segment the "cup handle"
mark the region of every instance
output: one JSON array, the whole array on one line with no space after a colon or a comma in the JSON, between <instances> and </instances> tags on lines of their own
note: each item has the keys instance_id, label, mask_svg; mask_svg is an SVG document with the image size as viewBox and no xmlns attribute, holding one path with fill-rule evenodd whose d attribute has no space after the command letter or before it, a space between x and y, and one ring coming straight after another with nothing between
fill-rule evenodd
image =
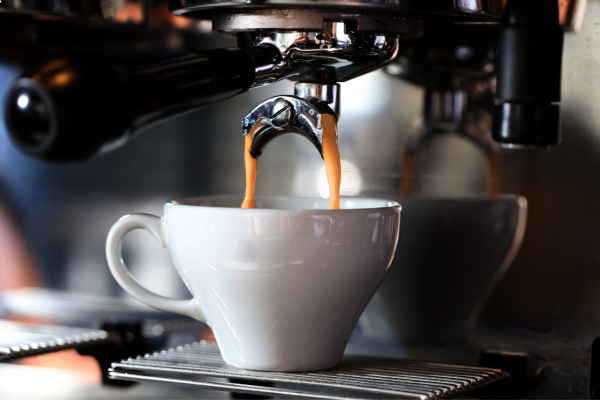
<instances>
[{"instance_id":1,"label":"cup handle","mask_svg":"<svg viewBox=\"0 0 600 400\"><path fill-rule=\"evenodd\" d=\"M165 244L162 233L162 221L160 217L148 214L131 214L123 217L114 224L108 234L106 245L106 254L109 267L112 274L121 287L137 299L142 302L153 308L174 313L186 315L206 323L206 319L193 299L189 300L178 300L162 296L150 291L144 287L133 277L123 261L121 254L121 244L124 237L129 231L136 229L145 229L152 233L152 234L164 248Z\"/></svg>"}]
</instances>

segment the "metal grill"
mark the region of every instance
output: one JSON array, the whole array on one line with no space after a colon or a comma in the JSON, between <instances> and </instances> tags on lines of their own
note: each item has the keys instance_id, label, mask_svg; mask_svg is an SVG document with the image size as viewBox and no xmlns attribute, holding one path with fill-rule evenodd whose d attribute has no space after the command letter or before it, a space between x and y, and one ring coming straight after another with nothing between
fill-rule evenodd
<instances>
[{"instance_id":1,"label":"metal grill","mask_svg":"<svg viewBox=\"0 0 600 400\"><path fill-rule=\"evenodd\" d=\"M24 324L0 320L0 361L47 353L61 350L87 347L106 344L112 342L107 333L101 330L97 330L56 326Z\"/></svg>"},{"instance_id":2,"label":"metal grill","mask_svg":"<svg viewBox=\"0 0 600 400\"><path fill-rule=\"evenodd\" d=\"M298 373L253 371L240 369L227 365L222 358L217 345L202 342L114 363L108 373L110 378L133 381L169 383L242 393L286 397L327 399L376 398L384 397L430 399L455 397L511 378L506 372L496 369L451 365L416 361L356 356L345 356L337 367L323 371ZM200 378L228 378L234 382L209 381ZM248 383L233 383L241 380Z\"/></svg>"}]
</instances>

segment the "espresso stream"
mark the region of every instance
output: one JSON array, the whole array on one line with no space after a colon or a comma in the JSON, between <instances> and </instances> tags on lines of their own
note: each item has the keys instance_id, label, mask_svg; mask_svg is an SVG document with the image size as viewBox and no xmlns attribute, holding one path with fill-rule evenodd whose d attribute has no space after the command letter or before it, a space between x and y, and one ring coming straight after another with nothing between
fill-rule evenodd
<instances>
[{"instance_id":1,"label":"espresso stream","mask_svg":"<svg viewBox=\"0 0 600 400\"><path fill-rule=\"evenodd\" d=\"M329 209L340 209L340 203L339 197L341 180L341 164L337 140L337 126L334 116L327 114L322 114L321 118L323 134L322 139L323 157L325 164L326 174L329 187L330 198L329 205ZM255 197L255 189L257 170L257 160L250 155L250 151L254 133L262 119L258 119L248 134L245 135L245 151L244 155L246 176L246 187L245 198L240 208L256 208Z\"/></svg>"}]
</instances>

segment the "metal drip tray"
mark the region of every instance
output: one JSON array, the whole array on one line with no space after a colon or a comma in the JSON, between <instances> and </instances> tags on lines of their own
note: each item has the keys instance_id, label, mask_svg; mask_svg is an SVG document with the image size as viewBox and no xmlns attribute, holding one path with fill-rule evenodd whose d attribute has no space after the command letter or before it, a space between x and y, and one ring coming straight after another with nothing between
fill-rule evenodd
<instances>
[{"instance_id":1,"label":"metal drip tray","mask_svg":"<svg viewBox=\"0 0 600 400\"><path fill-rule=\"evenodd\" d=\"M19 358L69 349L76 349L113 343L106 331L98 330L44 325L24 324L0 320L0 361Z\"/></svg>"},{"instance_id":2,"label":"metal drip tray","mask_svg":"<svg viewBox=\"0 0 600 400\"><path fill-rule=\"evenodd\" d=\"M201 342L114 363L109 371L109 378L143 382L161 382L248 394L284 397L334 399L363 398L380 398L384 397L429 399L438 398L452 398L511 378L503 370L395 359L358 356L345 356L337 367L323 371L298 373L253 371L240 369L227 365L222 358L217 345ZM201 378L226 378L234 381L210 381Z\"/></svg>"}]
</instances>

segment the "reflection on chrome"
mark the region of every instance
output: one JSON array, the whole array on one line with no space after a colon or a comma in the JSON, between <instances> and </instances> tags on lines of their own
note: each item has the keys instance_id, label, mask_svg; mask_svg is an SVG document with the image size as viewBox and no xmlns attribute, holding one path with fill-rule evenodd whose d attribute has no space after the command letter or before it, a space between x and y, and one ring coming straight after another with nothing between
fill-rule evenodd
<instances>
[{"instance_id":1,"label":"reflection on chrome","mask_svg":"<svg viewBox=\"0 0 600 400\"><path fill-rule=\"evenodd\" d=\"M391 85L383 83L381 77L381 72L375 72L356 79L343 83L344 95L342 102L343 111L347 118L351 118L368 114L372 114L381 110L381 105L387 103L392 98Z\"/></svg>"}]
</instances>

